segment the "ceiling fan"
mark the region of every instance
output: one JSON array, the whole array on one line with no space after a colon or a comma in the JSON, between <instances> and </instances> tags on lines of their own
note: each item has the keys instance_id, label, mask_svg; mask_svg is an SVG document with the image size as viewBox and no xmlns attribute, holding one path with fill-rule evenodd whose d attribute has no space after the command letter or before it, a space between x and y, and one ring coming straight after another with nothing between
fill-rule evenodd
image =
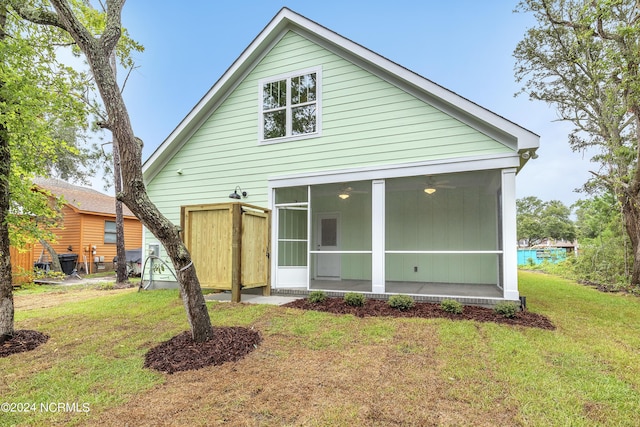
<instances>
[{"instance_id":1,"label":"ceiling fan","mask_svg":"<svg viewBox=\"0 0 640 427\"><path fill-rule=\"evenodd\" d=\"M343 200L344 200L348 199L351 195L352 194L358 194L358 193L362 194L366 194L368 192L361 190L357 190L352 187L345 184L342 188L338 193L338 197Z\"/></svg>"},{"instance_id":2,"label":"ceiling fan","mask_svg":"<svg viewBox=\"0 0 640 427\"><path fill-rule=\"evenodd\" d=\"M451 189L456 187L451 185L449 180L444 179L442 180L436 180L431 176L427 176L426 184L423 191L429 195L434 194L439 188L446 189Z\"/></svg>"}]
</instances>

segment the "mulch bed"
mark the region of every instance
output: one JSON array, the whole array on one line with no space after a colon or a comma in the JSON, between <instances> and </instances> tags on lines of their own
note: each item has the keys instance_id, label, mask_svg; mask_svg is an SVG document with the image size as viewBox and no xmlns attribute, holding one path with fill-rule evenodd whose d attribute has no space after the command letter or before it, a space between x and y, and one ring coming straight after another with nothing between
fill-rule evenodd
<instances>
[{"instance_id":1,"label":"mulch bed","mask_svg":"<svg viewBox=\"0 0 640 427\"><path fill-rule=\"evenodd\" d=\"M6 340L0 344L0 357L6 357L10 355L32 350L38 347L38 346L47 342L49 338L49 336L40 332L31 330L16 330L11 338Z\"/></svg>"},{"instance_id":2,"label":"mulch bed","mask_svg":"<svg viewBox=\"0 0 640 427\"><path fill-rule=\"evenodd\" d=\"M300 299L283 305L286 307L327 312L337 314L350 314L360 317L378 316L399 317L444 318L455 320L473 320L481 322L491 322L552 330L556 328L549 319L542 315L526 311L517 312L514 318L508 318L496 313L492 309L475 306L464 306L462 314L454 314L446 312L439 305L434 303L416 302L413 308L403 311L390 307L387 301L367 299L363 307L356 307L346 304L342 298L328 298L324 301L317 303L310 302L306 299Z\"/></svg>"},{"instance_id":3,"label":"mulch bed","mask_svg":"<svg viewBox=\"0 0 640 427\"><path fill-rule=\"evenodd\" d=\"M233 362L241 359L256 348L261 343L262 338L259 332L251 328L239 327L214 327L214 338L206 342L200 343L193 341L190 332L184 332L149 350L145 357L144 367L153 369L171 374L180 371L194 370L211 365L220 365L226 362Z\"/></svg>"}]
</instances>

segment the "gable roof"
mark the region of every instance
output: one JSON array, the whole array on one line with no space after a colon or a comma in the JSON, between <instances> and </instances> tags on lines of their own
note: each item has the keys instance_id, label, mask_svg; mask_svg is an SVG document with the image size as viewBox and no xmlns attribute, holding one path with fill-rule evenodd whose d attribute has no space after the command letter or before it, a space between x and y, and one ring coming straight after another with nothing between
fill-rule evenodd
<instances>
[{"instance_id":1,"label":"gable roof","mask_svg":"<svg viewBox=\"0 0 640 427\"><path fill-rule=\"evenodd\" d=\"M55 196L64 198L64 203L75 211L80 213L89 214L101 214L115 217L115 198L99 192L93 189L74 185L61 180L50 178L35 178L34 183L37 187L50 192ZM123 204L123 215L127 217L135 217L133 213Z\"/></svg>"},{"instance_id":2,"label":"gable roof","mask_svg":"<svg viewBox=\"0 0 640 427\"><path fill-rule=\"evenodd\" d=\"M522 167L539 146L539 136L524 128L370 50L289 9L284 6L243 52L181 122L143 164L143 173L148 183L178 151L189 138L210 116L216 109L282 37L289 31L293 31L305 37L386 80L474 128L509 146L518 153L530 151L529 155L520 161Z\"/></svg>"}]
</instances>

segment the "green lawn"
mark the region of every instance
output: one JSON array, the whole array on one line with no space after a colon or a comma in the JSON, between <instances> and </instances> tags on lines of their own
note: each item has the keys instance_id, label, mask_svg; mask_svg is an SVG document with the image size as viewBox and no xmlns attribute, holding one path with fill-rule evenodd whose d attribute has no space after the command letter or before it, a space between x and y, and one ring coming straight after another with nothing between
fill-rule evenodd
<instances>
[{"instance_id":1,"label":"green lawn","mask_svg":"<svg viewBox=\"0 0 640 427\"><path fill-rule=\"evenodd\" d=\"M94 291L81 288L64 293L17 291L16 329L34 329L51 335L48 342L36 350L0 359L0 404L4 404L0 425L117 425L127 418L134 425L345 425L504 425L637 426L640 407L640 298L600 292L556 277L536 273L520 272L520 289L532 311L547 315L558 328L554 331L441 319L360 318L294 310L280 307L213 303L209 306L214 325L255 327L263 334L263 344L241 362L168 376L141 368L146 350L188 328L178 291Z\"/></svg>"}]
</instances>

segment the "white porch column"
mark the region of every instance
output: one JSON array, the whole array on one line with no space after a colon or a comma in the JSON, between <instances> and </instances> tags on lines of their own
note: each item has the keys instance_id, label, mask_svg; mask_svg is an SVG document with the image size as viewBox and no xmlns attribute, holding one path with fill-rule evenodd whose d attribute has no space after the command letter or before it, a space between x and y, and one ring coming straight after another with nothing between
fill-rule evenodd
<instances>
[{"instance_id":1,"label":"white porch column","mask_svg":"<svg viewBox=\"0 0 640 427\"><path fill-rule=\"evenodd\" d=\"M385 293L385 200L385 180L374 180L372 183L372 293Z\"/></svg>"},{"instance_id":2,"label":"white porch column","mask_svg":"<svg viewBox=\"0 0 640 427\"><path fill-rule=\"evenodd\" d=\"M504 169L502 172L502 224L503 274L504 298L510 300L519 300L517 268L517 234L516 211L516 168L512 169Z\"/></svg>"}]
</instances>

